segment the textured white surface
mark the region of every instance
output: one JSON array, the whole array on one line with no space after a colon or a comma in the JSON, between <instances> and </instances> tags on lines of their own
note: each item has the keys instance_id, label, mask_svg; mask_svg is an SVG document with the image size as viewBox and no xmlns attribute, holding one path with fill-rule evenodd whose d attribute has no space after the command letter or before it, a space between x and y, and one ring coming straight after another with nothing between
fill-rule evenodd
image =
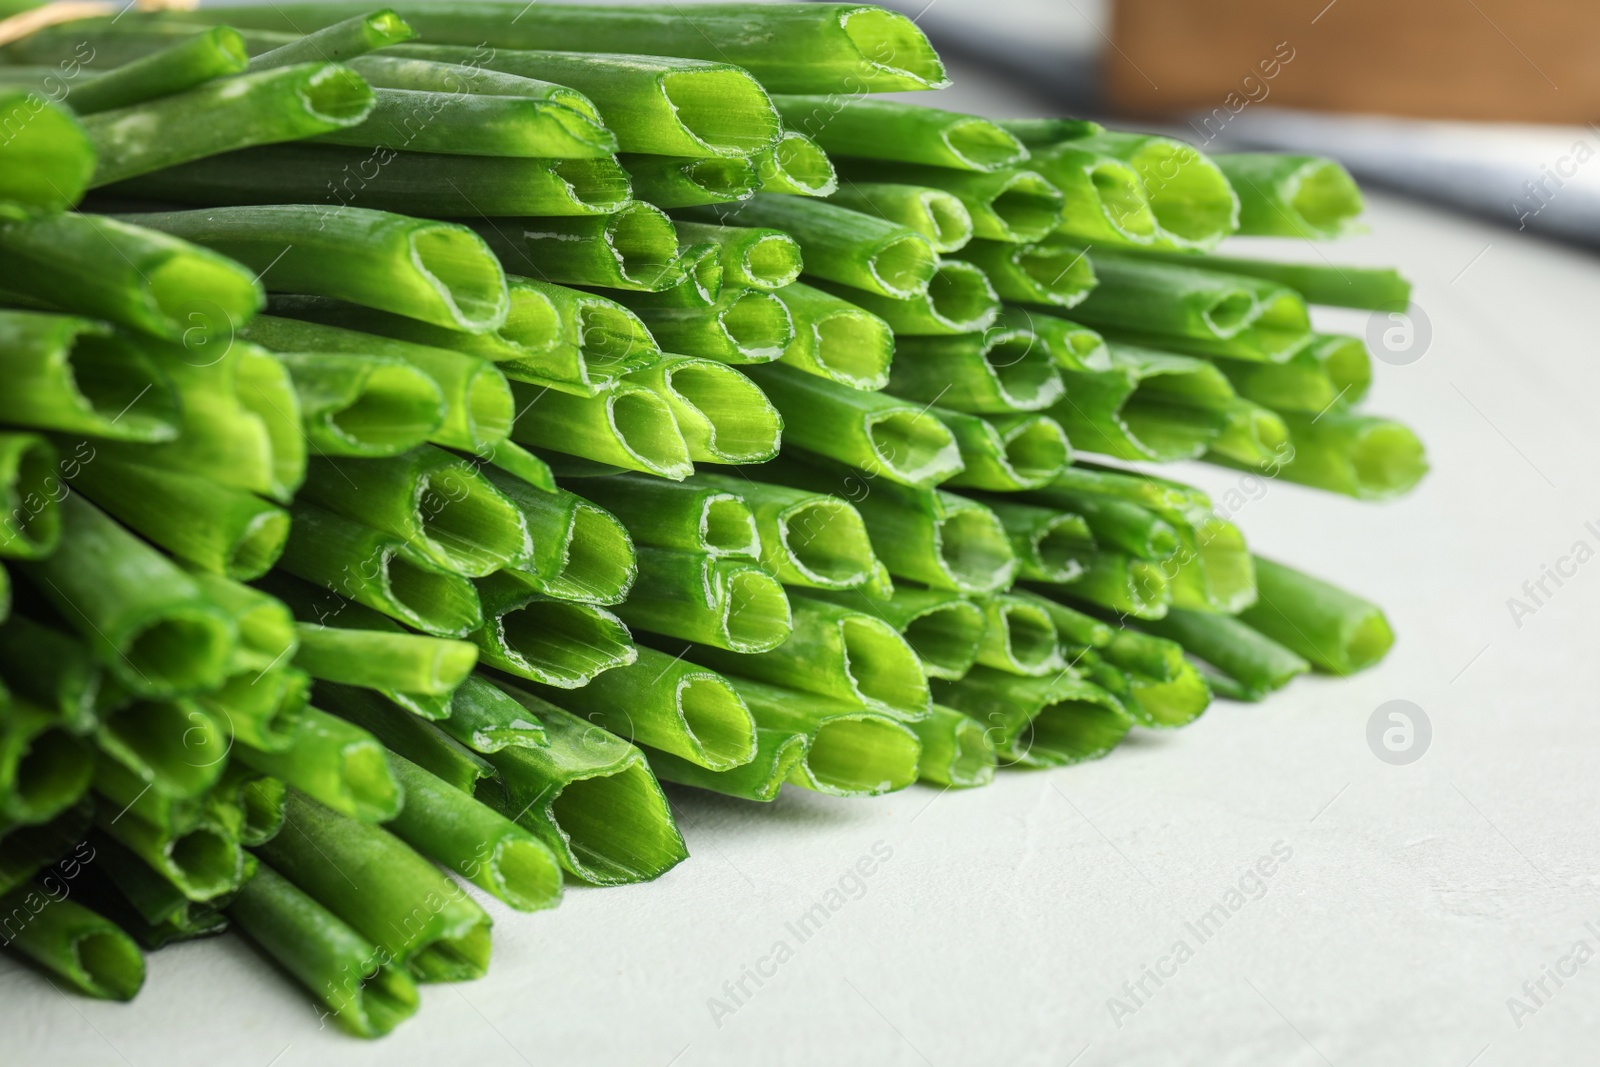
<instances>
[{"instance_id":1,"label":"textured white surface","mask_svg":"<svg viewBox=\"0 0 1600 1067\"><path fill-rule=\"evenodd\" d=\"M385 1041L366 1045L325 1029L298 990L234 936L157 953L144 993L127 1007L64 997L16 963L0 959L0 1064L96 1065L547 1064L712 1065L859 1063L939 1067L972 1064L1508 1065L1590 1061L1600 995L1600 961L1581 967L1517 1025L1506 1003L1583 942L1600 949L1596 859L1600 563L1586 565L1517 629L1505 601L1580 538L1600 548L1600 494L1593 479L1600 372L1593 333L1600 267L1592 258L1382 196L1372 197L1371 234L1324 250L1342 262L1402 264L1433 327L1432 350L1410 366L1380 366L1370 408L1407 418L1428 442L1435 472L1410 499L1378 507L1276 485L1237 514L1254 546L1382 600L1401 639L1385 665L1352 681L1304 680L1260 707L1220 703L1184 732L1138 734L1103 762L1056 772L1003 774L993 788L964 794L919 788L875 801L842 802L791 791L767 808L674 791L693 858L654 885L570 892L557 912L522 917L495 906L495 966L481 983L424 987L422 1012ZM1412 766L1387 766L1367 748L1367 719L1379 704L1398 697L1418 703L1433 721L1432 748ZM1275 846L1293 854L1204 944L1189 928ZM804 943L788 928L876 846L893 855ZM1107 1004L1183 939L1193 954L1129 1016L1116 1020ZM784 941L793 953L734 1014L715 1020L707 1003ZM968 95L979 107L1038 108L990 90ZM1184 472L1220 492L1237 476L1200 468Z\"/></svg>"}]
</instances>

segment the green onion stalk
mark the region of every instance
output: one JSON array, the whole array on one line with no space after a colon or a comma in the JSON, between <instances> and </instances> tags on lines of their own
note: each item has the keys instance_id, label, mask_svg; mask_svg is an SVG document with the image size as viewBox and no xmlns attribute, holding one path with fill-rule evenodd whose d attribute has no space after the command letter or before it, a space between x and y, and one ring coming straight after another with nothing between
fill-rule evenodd
<instances>
[{"instance_id":1,"label":"green onion stalk","mask_svg":"<svg viewBox=\"0 0 1600 1067\"><path fill-rule=\"evenodd\" d=\"M691 157L625 154L618 157L618 162L631 179L634 196L664 209L693 207L747 199L759 189L761 179L754 162L744 157Z\"/></svg>"},{"instance_id":2,"label":"green onion stalk","mask_svg":"<svg viewBox=\"0 0 1600 1067\"><path fill-rule=\"evenodd\" d=\"M613 606L625 600L638 574L630 530L614 514L563 488L546 491L503 469L490 466L483 468L484 475L516 505L529 529L533 553L507 572L536 590L557 599ZM662 487L666 493L678 483L652 478L628 477L625 482L638 486L643 495ZM587 493L623 478L610 477L573 482ZM610 504L611 498L602 494L600 502Z\"/></svg>"},{"instance_id":3,"label":"green onion stalk","mask_svg":"<svg viewBox=\"0 0 1600 1067\"><path fill-rule=\"evenodd\" d=\"M775 143L755 156L754 160L763 191L806 196L826 197L837 191L839 184L838 174L831 160L816 142L798 131L785 129Z\"/></svg>"},{"instance_id":4,"label":"green onion stalk","mask_svg":"<svg viewBox=\"0 0 1600 1067\"><path fill-rule=\"evenodd\" d=\"M814 280L818 287L879 317L899 336L982 333L992 326L1000 309L1000 300L986 274L977 267L957 259L943 259L938 265L925 293L904 299L886 297L819 279Z\"/></svg>"},{"instance_id":5,"label":"green onion stalk","mask_svg":"<svg viewBox=\"0 0 1600 1067\"><path fill-rule=\"evenodd\" d=\"M617 616L598 606L554 599L534 591L515 576L504 572L477 581L477 590L483 602L484 624L469 637L479 648L481 662L526 679L566 689L584 686L603 671L633 663L637 654L628 629Z\"/></svg>"},{"instance_id":6,"label":"green onion stalk","mask_svg":"<svg viewBox=\"0 0 1600 1067\"><path fill-rule=\"evenodd\" d=\"M1002 766L1047 767L1067 765L1103 757L1125 737L1134 720L1112 694L1064 669L1044 677L1026 677L979 665L960 680L933 684L937 702L973 718L983 727Z\"/></svg>"},{"instance_id":7,"label":"green onion stalk","mask_svg":"<svg viewBox=\"0 0 1600 1067\"><path fill-rule=\"evenodd\" d=\"M972 223L975 238L1020 243L1040 240L1056 229L1063 213L1063 192L1035 170L1014 167L980 172L960 171L937 166L853 161L841 167L844 180L899 184L919 188L937 188L960 199Z\"/></svg>"},{"instance_id":8,"label":"green onion stalk","mask_svg":"<svg viewBox=\"0 0 1600 1067\"><path fill-rule=\"evenodd\" d=\"M697 554L760 559L763 551L762 535L744 494L750 484L739 480L738 486L718 476L699 474L680 482L626 473L568 481L582 497L574 497L581 507L586 500L600 506L587 509L605 515L627 528L622 540ZM620 551L612 548L607 555L621 555Z\"/></svg>"},{"instance_id":9,"label":"green onion stalk","mask_svg":"<svg viewBox=\"0 0 1600 1067\"><path fill-rule=\"evenodd\" d=\"M639 577L628 600L617 607L619 616L632 627L662 635L700 642L740 654L768 652L790 639L792 628L791 605L780 582L754 561L726 556L717 557L643 546L638 549Z\"/></svg>"},{"instance_id":10,"label":"green onion stalk","mask_svg":"<svg viewBox=\"0 0 1600 1067\"><path fill-rule=\"evenodd\" d=\"M828 199L832 202L859 212L878 215L922 234L941 255L957 252L973 238L973 222L964 204L956 196L937 188L883 182L845 181Z\"/></svg>"},{"instance_id":11,"label":"green onion stalk","mask_svg":"<svg viewBox=\"0 0 1600 1067\"><path fill-rule=\"evenodd\" d=\"M808 595L877 616L899 632L920 659L924 673L930 678L955 679L962 677L975 664L987 626L984 612L977 603L956 592L897 585L890 596L870 595L864 591L834 592L815 590Z\"/></svg>"},{"instance_id":12,"label":"green onion stalk","mask_svg":"<svg viewBox=\"0 0 1600 1067\"><path fill-rule=\"evenodd\" d=\"M796 282L779 287L772 295L783 304L794 326L793 338L779 356L786 365L856 390L873 391L887 386L895 345L891 324L865 308L869 295L862 291L828 285L813 286Z\"/></svg>"}]
</instances>

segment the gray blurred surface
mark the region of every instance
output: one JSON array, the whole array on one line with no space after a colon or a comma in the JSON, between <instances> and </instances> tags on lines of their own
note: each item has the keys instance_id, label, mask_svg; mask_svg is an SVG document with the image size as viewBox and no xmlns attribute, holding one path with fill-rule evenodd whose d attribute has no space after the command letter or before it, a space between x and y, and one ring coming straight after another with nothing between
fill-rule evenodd
<instances>
[{"instance_id":1,"label":"gray blurred surface","mask_svg":"<svg viewBox=\"0 0 1600 1067\"><path fill-rule=\"evenodd\" d=\"M65 997L14 961L0 958L0 1062L43 1067L624 1064L642 1067L855 1064L913 1067L1163 1065L1487 1067L1592 1061L1600 963L1588 962L1557 986L1548 976L1580 943L1600 948L1594 813L1600 800L1593 754L1600 749L1600 660L1593 652L1600 564L1583 566L1517 627L1506 603L1581 540L1600 548L1600 494L1593 479L1600 372L1589 333L1600 268L1591 258L1381 194L1372 196L1371 234L1328 246L1250 241L1242 247L1288 256L1402 266L1431 325L1431 348L1408 366L1379 365L1370 408L1410 420L1428 444L1435 470L1412 497L1392 505L1366 505L1280 484L1243 494L1234 516L1260 551L1310 568L1384 602L1401 640L1384 666L1351 680L1304 680L1260 707L1221 703L1181 733L1140 732L1103 762L1052 772L1003 774L995 786L968 794L919 788L872 801L838 801L790 790L769 808L673 790L693 858L653 885L571 891L558 911L525 917L496 906L494 966L483 982L424 988L422 1012L385 1041L367 1045L324 1029L302 993L235 936L156 953L145 992L126 1007ZM1394 767L1368 748L1369 719L1383 703L1411 700L1432 720L1432 744L1417 763ZM1041 103L958 67L956 88L923 100L1003 114L1043 114ZM1238 474L1202 467L1181 471L1221 495L1242 485ZM804 940L793 931L801 916L832 900L844 901ZM1323 315L1327 327L1366 331L1362 313ZM850 875L877 848L872 875ZM1267 856L1271 877L1250 875Z\"/></svg>"}]
</instances>

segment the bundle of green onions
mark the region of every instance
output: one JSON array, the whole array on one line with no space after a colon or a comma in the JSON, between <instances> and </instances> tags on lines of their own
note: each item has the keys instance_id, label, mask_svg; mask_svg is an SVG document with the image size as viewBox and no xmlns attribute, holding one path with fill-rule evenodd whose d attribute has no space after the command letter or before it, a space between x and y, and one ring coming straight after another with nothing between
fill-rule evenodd
<instances>
[{"instance_id":1,"label":"bundle of green onions","mask_svg":"<svg viewBox=\"0 0 1600 1067\"><path fill-rule=\"evenodd\" d=\"M417 1008L416 983L476 978L488 967L490 917L459 879L523 911L554 906L566 878L607 886L656 878L687 856L660 782L770 802L784 784L841 797L988 783L999 766L1054 767L1106 755L1131 729L1191 723L1216 695L1255 701L1309 669L1346 675L1382 659L1393 638L1379 608L1283 563L1257 558L1205 493L1132 465L1196 459L1370 500L1406 492L1426 469L1419 442L1402 424L1355 410L1371 376L1363 341L1314 331L1307 304L1380 307L1409 295L1395 273L1219 257L1211 251L1229 234L1333 237L1361 211L1360 193L1337 164L1305 156L1221 155L1079 121L991 121L869 96L946 84L938 57L906 18L842 3L605 8L418 2L375 13L350 4L284 5L80 20L26 34L0 50L0 558L0 926L5 946L90 996L129 998L142 984L144 949L237 927L357 1035L382 1035Z\"/></svg>"}]
</instances>

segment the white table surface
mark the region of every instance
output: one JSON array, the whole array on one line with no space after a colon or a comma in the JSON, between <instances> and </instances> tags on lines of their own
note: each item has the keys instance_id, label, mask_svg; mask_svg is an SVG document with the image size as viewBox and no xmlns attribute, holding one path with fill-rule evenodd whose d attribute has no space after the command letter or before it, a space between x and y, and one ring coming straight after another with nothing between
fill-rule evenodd
<instances>
[{"instance_id":1,"label":"white table surface","mask_svg":"<svg viewBox=\"0 0 1600 1067\"><path fill-rule=\"evenodd\" d=\"M1353 680L1306 679L1260 706L1219 703L1190 728L1166 735L1140 731L1103 762L1055 771L1004 773L993 787L963 794L918 787L878 800L842 801L791 790L767 807L674 790L672 796L693 857L654 884L607 890L572 888L559 910L526 917L488 902L496 920L493 970L476 984L424 987L422 1011L385 1041L365 1044L325 1028L303 993L234 935L156 953L144 991L128 1006L65 997L16 962L0 958L0 1064L81 1065L628 1064L643 1067L831 1063L955 1067L960 1064L1500 1065L1592 1061L1600 962L1590 961L1531 1001L1522 987L1564 964L1577 941L1600 951L1600 870L1596 864L1600 562L1586 564L1518 628L1506 600L1580 540L1600 549L1600 487L1595 486L1600 261L1382 195L1371 196L1370 234L1323 248L1340 262L1402 265L1433 327L1432 349L1410 366L1380 365L1369 408L1406 418L1427 442L1435 471L1407 500L1375 506L1277 484L1236 513L1253 545L1383 601L1400 639L1386 664ZM1431 748L1408 767L1380 762L1365 740L1370 714L1391 698L1416 702L1432 721ZM815 935L802 942L788 928L875 848L892 853ZM1293 855L1204 941L1189 928L1275 847ZM969 75L943 104L1023 114L1040 105ZM732 1013L715 1016L711 1001L785 941L792 955ZM1191 955L1137 1001L1124 989L1182 941ZM1184 473L1219 493L1239 476L1199 467ZM1325 321L1361 330L1366 316L1349 312Z\"/></svg>"}]
</instances>

